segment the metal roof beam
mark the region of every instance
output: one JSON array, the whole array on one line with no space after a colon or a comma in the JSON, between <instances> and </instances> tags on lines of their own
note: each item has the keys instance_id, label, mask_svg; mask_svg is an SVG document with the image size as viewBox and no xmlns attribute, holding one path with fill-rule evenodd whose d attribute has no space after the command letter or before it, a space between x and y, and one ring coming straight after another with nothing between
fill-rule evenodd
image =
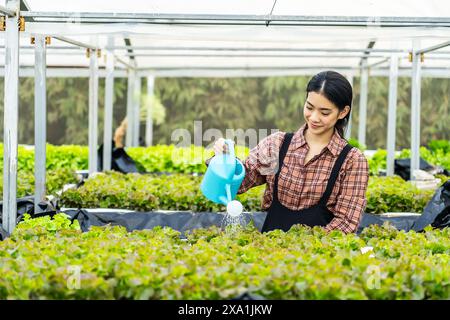
<instances>
[{"instance_id":1,"label":"metal roof beam","mask_svg":"<svg viewBox=\"0 0 450 320\"><path fill-rule=\"evenodd\" d=\"M80 23L146 23L169 24L202 24L225 25L235 24L246 25L258 25L267 26L268 15L234 15L212 14L167 14L145 13L107 13L81 12L77 14L77 18ZM374 21L373 17L367 16L298 16L272 15L270 18L270 25L291 25L314 26L357 26L368 27L372 26L381 27L405 27L409 26L438 27L450 27L450 17L379 17ZM35 18L36 21L43 22L66 22L73 19L74 12L56 12L28 11L20 14L27 18Z\"/></svg>"},{"instance_id":2,"label":"metal roof beam","mask_svg":"<svg viewBox=\"0 0 450 320\"><path fill-rule=\"evenodd\" d=\"M165 58L192 57L196 58L200 57L209 58L242 58L274 58L278 59L289 58L339 58L350 59L361 58L361 55L317 55L274 55L254 54L250 55L230 54L220 54L216 55L206 54L196 54L189 53L185 54L132 54L136 57L144 57ZM47 56L68 56L83 57L86 53L78 51L68 51L66 50L62 51L54 50L46 53ZM129 54L120 55L118 54L113 54L117 61L126 67L132 69L136 69L135 67L124 60ZM389 61L389 57L382 55L374 55L370 58L381 58L383 59L367 66L369 69ZM446 61L450 61L450 52L445 56L427 56L426 60ZM35 54L31 51L29 52L21 52L21 56L30 56ZM400 59L409 59L408 54L403 56L399 56ZM5 50L0 48L0 54L5 54Z\"/></svg>"},{"instance_id":3,"label":"metal roof beam","mask_svg":"<svg viewBox=\"0 0 450 320\"><path fill-rule=\"evenodd\" d=\"M0 13L1 13L9 17L13 17L16 16L16 12L13 10L9 9L6 7L2 5L0 5Z\"/></svg>"},{"instance_id":4,"label":"metal roof beam","mask_svg":"<svg viewBox=\"0 0 450 320\"><path fill-rule=\"evenodd\" d=\"M117 61L118 62L122 64L128 68L134 70L135 68L136 67L128 63L115 54L114 53L114 57Z\"/></svg>"},{"instance_id":5,"label":"metal roof beam","mask_svg":"<svg viewBox=\"0 0 450 320\"><path fill-rule=\"evenodd\" d=\"M382 53L391 53L395 52L402 53L408 53L410 52L407 50L375 49L369 49L365 48L359 49L335 48L288 48L260 47L256 48L240 47L204 47L162 46L133 46L133 51L144 50L151 50L160 51L164 50L171 51L169 50L179 51L183 50L196 51L247 51L251 52L268 51L293 52L338 52L359 53L363 52ZM122 50L126 50L129 48L126 46L115 46L113 47L106 47L106 49Z\"/></svg>"},{"instance_id":6,"label":"metal roof beam","mask_svg":"<svg viewBox=\"0 0 450 320\"><path fill-rule=\"evenodd\" d=\"M324 58L363 58L366 56L358 55L348 55L329 54L325 55L303 54L290 54L288 55L266 54L207 54L185 53L187 54L179 53L171 53L167 54L163 53L157 54L159 53L128 53L123 56L138 57L206 57L210 58L219 57L234 57L243 58L247 57L254 58L260 57L265 58ZM374 55L373 58L381 58L385 57L385 55Z\"/></svg>"},{"instance_id":7,"label":"metal roof beam","mask_svg":"<svg viewBox=\"0 0 450 320\"><path fill-rule=\"evenodd\" d=\"M136 60L133 54L133 48L131 42L132 41L128 38L124 38L125 46L126 44L126 49L128 53L130 61L131 61L133 66L132 69L135 69L137 66Z\"/></svg>"},{"instance_id":8,"label":"metal roof beam","mask_svg":"<svg viewBox=\"0 0 450 320\"><path fill-rule=\"evenodd\" d=\"M274 0L274 2L270 11L268 15L267 21L266 22L266 26L269 26L270 23L272 18L272 14L277 2L277 0Z\"/></svg>"},{"instance_id":9,"label":"metal roof beam","mask_svg":"<svg viewBox=\"0 0 450 320\"><path fill-rule=\"evenodd\" d=\"M375 44L375 41L370 41L365 51L364 52L364 57L362 57L359 63L359 66L362 67L369 56L371 52L370 50L372 49Z\"/></svg>"},{"instance_id":10,"label":"metal roof beam","mask_svg":"<svg viewBox=\"0 0 450 320\"><path fill-rule=\"evenodd\" d=\"M94 50L98 50L97 49L96 47L89 44L84 43L74 40L61 36L54 36L53 38L58 40L64 42L83 48Z\"/></svg>"},{"instance_id":11,"label":"metal roof beam","mask_svg":"<svg viewBox=\"0 0 450 320\"><path fill-rule=\"evenodd\" d=\"M385 63L386 62L390 61L390 60L389 56L388 58L382 59L382 60L372 64L368 65L367 68L373 68L377 66Z\"/></svg>"},{"instance_id":12,"label":"metal roof beam","mask_svg":"<svg viewBox=\"0 0 450 320\"><path fill-rule=\"evenodd\" d=\"M139 76L155 75L157 77L167 77L182 76L192 72L205 72L207 75L209 71L216 76L223 72L225 74L221 77L228 77L231 72L245 71L251 74L259 76L296 75L311 75L324 70L325 66L294 67L287 69L283 67L257 67L250 69L235 67L221 67L207 68L199 66L195 68L147 68L137 69ZM89 77L89 68L85 67L63 67L47 66L47 78L56 77ZM450 68L445 69L439 68L422 68L422 77L446 78L450 78ZM385 66L371 70L371 77L385 77L389 76L389 68ZM34 66L26 67L22 66L19 71L19 77L35 77ZM114 77L119 78L127 78L127 70L123 69L115 69L114 73ZM399 68L399 76L404 77L411 77L411 67L406 68ZM338 67L332 69L345 73L357 71L357 68L348 66L346 67ZM106 77L106 70L103 68L99 68L99 77ZM5 73L4 67L0 67L0 77L4 77Z\"/></svg>"},{"instance_id":13,"label":"metal roof beam","mask_svg":"<svg viewBox=\"0 0 450 320\"><path fill-rule=\"evenodd\" d=\"M447 41L447 42L426 48L415 51L418 53L416 54L422 54L435 51L436 50L449 46L450 46L450 41Z\"/></svg>"}]
</instances>

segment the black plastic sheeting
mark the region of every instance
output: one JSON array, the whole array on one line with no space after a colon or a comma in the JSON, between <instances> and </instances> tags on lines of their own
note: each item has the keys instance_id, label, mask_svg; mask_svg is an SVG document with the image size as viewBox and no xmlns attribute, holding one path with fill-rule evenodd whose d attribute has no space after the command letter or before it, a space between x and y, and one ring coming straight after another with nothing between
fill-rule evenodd
<instances>
[{"instance_id":1,"label":"black plastic sheeting","mask_svg":"<svg viewBox=\"0 0 450 320\"><path fill-rule=\"evenodd\" d=\"M9 238L9 234L3 229L1 225L0 226L0 241L1 241L7 238L8 236Z\"/></svg>"},{"instance_id":2,"label":"black plastic sheeting","mask_svg":"<svg viewBox=\"0 0 450 320\"><path fill-rule=\"evenodd\" d=\"M422 231L426 226L430 225L436 228L442 228L450 226L450 179L440 187L437 190L433 196L424 209L423 213L420 217L415 223L412 229L416 231Z\"/></svg>"},{"instance_id":3,"label":"black plastic sheeting","mask_svg":"<svg viewBox=\"0 0 450 320\"><path fill-rule=\"evenodd\" d=\"M17 198L17 222L22 221L24 214L30 214L32 218L35 218L48 215L53 216L57 211L57 205L53 202L43 201L38 204L39 209L37 213L34 212L34 196L25 196L27 197ZM0 212L3 212L3 202L0 202ZM0 215L0 225L2 222L2 215Z\"/></svg>"},{"instance_id":4,"label":"black plastic sheeting","mask_svg":"<svg viewBox=\"0 0 450 320\"><path fill-rule=\"evenodd\" d=\"M251 293L246 292L242 294L235 297L229 300L265 300L267 299L259 295Z\"/></svg>"},{"instance_id":5,"label":"black plastic sheeting","mask_svg":"<svg viewBox=\"0 0 450 320\"><path fill-rule=\"evenodd\" d=\"M140 172L138 166L143 167L139 163L132 159L126 152L124 148L116 148L113 140L112 142L111 165L111 170L118 171L122 173L135 173ZM103 168L103 143L98 150L98 171L102 172Z\"/></svg>"},{"instance_id":6,"label":"black plastic sheeting","mask_svg":"<svg viewBox=\"0 0 450 320\"><path fill-rule=\"evenodd\" d=\"M410 180L410 168L411 162L410 158L406 158L402 159L394 159L394 173L399 176L406 180ZM434 166L430 164L422 158L420 158L419 169L428 172L432 174L443 174L449 177L449 171L439 166Z\"/></svg>"},{"instance_id":7,"label":"black plastic sheeting","mask_svg":"<svg viewBox=\"0 0 450 320\"><path fill-rule=\"evenodd\" d=\"M125 174L128 173L138 173L142 174L163 175L170 175L175 174L172 172L149 172L145 171L144 166L137 161L130 157L124 148L116 148L113 140L112 142L111 165L111 170L120 172ZM98 161L97 170L102 173L103 169L103 145L102 143L98 149ZM82 170L78 172L82 175L83 180L88 178L88 174L87 170ZM203 173L190 173L194 176L199 176L203 175ZM83 185L83 181L79 184L79 185Z\"/></svg>"},{"instance_id":8,"label":"black plastic sheeting","mask_svg":"<svg viewBox=\"0 0 450 320\"><path fill-rule=\"evenodd\" d=\"M390 216L384 216L377 214L363 213L361 221L356 233L359 234L363 231L363 229L371 225L382 225L386 222L389 222L393 226L399 230L409 231L413 226L417 219L418 219L419 215L412 215Z\"/></svg>"},{"instance_id":9,"label":"black plastic sheeting","mask_svg":"<svg viewBox=\"0 0 450 320\"><path fill-rule=\"evenodd\" d=\"M181 232L182 235L187 231L200 228L207 228L213 225L219 227L223 226L224 213L208 212L184 212L180 211L174 212L119 212L112 209L109 211L101 211L80 209L76 210L64 210L64 212L70 216L72 220L77 219L83 232L88 231L91 226L103 226L108 224L124 226L128 231L137 230L150 229L156 226L166 226ZM415 215L389 216L383 216L375 214L363 213L362 219L357 231L357 235L365 228L371 225L381 225L386 222L388 222L399 230L409 231L413 226L419 216ZM256 228L260 231L264 222L267 212L254 212L250 214L246 212L247 222L252 221Z\"/></svg>"},{"instance_id":10,"label":"black plastic sheeting","mask_svg":"<svg viewBox=\"0 0 450 320\"><path fill-rule=\"evenodd\" d=\"M23 218L25 214L30 214L31 217L34 218L45 216L53 216L57 211L57 204L53 202L43 201L38 204L39 208L38 213L34 213L34 196L28 196L17 199L17 216L16 223L19 223ZM2 240L9 236L9 235L4 229L2 225L2 214L0 214L0 240ZM0 202L0 212L3 213L3 202Z\"/></svg>"},{"instance_id":11,"label":"black plastic sheeting","mask_svg":"<svg viewBox=\"0 0 450 320\"><path fill-rule=\"evenodd\" d=\"M95 210L78 209L78 210L71 209L62 211L70 216L72 220L77 219L83 232L88 231L91 226L117 225L124 226L128 231L150 229L156 226L169 227L175 230L179 231L183 234L188 231L201 228L207 228L211 226L222 227L225 216L225 213L207 212L195 212L186 211L164 212L153 211L149 212L122 212L112 209L108 211L103 210L99 211ZM246 223L252 221L256 228L260 231L265 220L266 212L257 212L250 214L244 212Z\"/></svg>"}]
</instances>

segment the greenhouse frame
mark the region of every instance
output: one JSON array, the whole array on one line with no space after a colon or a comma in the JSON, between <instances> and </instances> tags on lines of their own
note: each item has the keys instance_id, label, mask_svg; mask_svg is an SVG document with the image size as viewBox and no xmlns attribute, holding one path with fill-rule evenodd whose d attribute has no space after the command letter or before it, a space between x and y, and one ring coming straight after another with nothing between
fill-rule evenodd
<instances>
[{"instance_id":1,"label":"greenhouse frame","mask_svg":"<svg viewBox=\"0 0 450 320\"><path fill-rule=\"evenodd\" d=\"M110 169L111 153L114 77L128 77L127 127L126 146L138 146L141 79L147 77L147 92L152 93L155 77L246 77L312 75L322 70L333 69L346 75L351 82L358 75L361 89L359 107L358 141L364 144L366 139L368 80L370 76L389 76L389 87L387 137L387 175L393 175L394 165L397 92L397 80L400 76L411 77L411 173L419 168L421 77L450 78L450 34L450 4L446 1L429 1L425 6L422 1L397 1L395 5L388 1L359 1L357 5L350 1L344 1L324 7L322 2L279 0L210 2L198 0L189 2L189 7L182 1L110 1L106 4L90 1L64 2L28 0L5 0L4 5L0 5L1 18L0 25L0 75L5 78L4 113L3 224L6 231L11 232L15 228L17 211L16 203L19 90L19 77L35 77L35 204L45 198L46 150L46 77L89 77L89 175L97 171L98 115L98 89L99 77L105 77L105 109L103 169ZM147 145L152 145L152 125L151 112L147 112L145 139Z\"/></svg>"}]
</instances>

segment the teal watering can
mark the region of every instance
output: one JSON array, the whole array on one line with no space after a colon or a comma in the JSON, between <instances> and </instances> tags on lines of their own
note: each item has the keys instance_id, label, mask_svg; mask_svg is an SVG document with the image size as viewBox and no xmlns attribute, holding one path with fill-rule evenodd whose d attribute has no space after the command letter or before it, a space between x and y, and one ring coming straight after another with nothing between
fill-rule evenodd
<instances>
[{"instance_id":1,"label":"teal watering can","mask_svg":"<svg viewBox=\"0 0 450 320\"><path fill-rule=\"evenodd\" d=\"M200 186L202 192L206 198L218 204L226 205L235 198L238 190L245 176L245 168L241 161L235 157L234 146L234 142L228 139L224 141L228 145L229 153L225 153L216 155L212 158L209 164Z\"/></svg>"}]
</instances>

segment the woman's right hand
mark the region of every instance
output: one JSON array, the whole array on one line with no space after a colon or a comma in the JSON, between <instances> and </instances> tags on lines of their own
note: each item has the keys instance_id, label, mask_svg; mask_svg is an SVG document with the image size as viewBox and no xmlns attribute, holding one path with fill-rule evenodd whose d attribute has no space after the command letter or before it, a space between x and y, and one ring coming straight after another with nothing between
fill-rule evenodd
<instances>
[{"instance_id":1,"label":"woman's right hand","mask_svg":"<svg viewBox=\"0 0 450 320\"><path fill-rule=\"evenodd\" d=\"M215 143L213 148L215 155L226 153L229 153L228 146L225 142L225 139L223 138L219 138Z\"/></svg>"}]
</instances>

